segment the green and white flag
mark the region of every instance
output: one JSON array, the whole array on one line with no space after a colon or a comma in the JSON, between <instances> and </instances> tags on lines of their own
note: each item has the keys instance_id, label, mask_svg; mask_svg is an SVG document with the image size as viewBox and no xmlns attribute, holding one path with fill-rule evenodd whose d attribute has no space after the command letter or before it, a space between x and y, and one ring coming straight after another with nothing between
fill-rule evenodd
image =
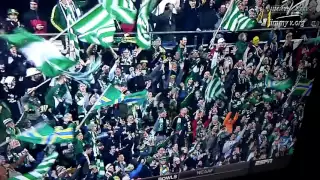
<instances>
[{"instance_id":1,"label":"green and white flag","mask_svg":"<svg viewBox=\"0 0 320 180\"><path fill-rule=\"evenodd\" d=\"M16 46L21 53L27 58L27 60L32 62L36 68L40 70L45 76L50 77L54 77L59 75L63 73L63 72L76 64L76 62L67 58L67 57L63 56L55 45L48 41L38 36L32 34L28 32L23 29L16 29L13 34L8 34L0 36L5 39L10 43Z\"/></svg>"},{"instance_id":2,"label":"green and white flag","mask_svg":"<svg viewBox=\"0 0 320 180\"><path fill-rule=\"evenodd\" d=\"M73 59L78 62L80 61L80 49L79 42L77 36L74 31L73 28L69 28L68 31L69 47L72 53L74 53L72 60ZM70 4L69 3L66 9L66 19L68 26L70 26L76 22L75 12L74 14L73 10L73 6L72 8Z\"/></svg>"},{"instance_id":3,"label":"green and white flag","mask_svg":"<svg viewBox=\"0 0 320 180\"><path fill-rule=\"evenodd\" d=\"M98 171L98 176L103 177L105 174L105 168L104 163L101 159L100 161L100 158L97 158L96 163L96 164Z\"/></svg>"},{"instance_id":4,"label":"green and white flag","mask_svg":"<svg viewBox=\"0 0 320 180\"><path fill-rule=\"evenodd\" d=\"M55 152L45 158L43 160L34 170L25 174L13 177L8 180L36 180L43 179L44 175L46 175L51 167L55 162L58 156L58 154L59 153Z\"/></svg>"},{"instance_id":5,"label":"green and white flag","mask_svg":"<svg viewBox=\"0 0 320 180\"><path fill-rule=\"evenodd\" d=\"M215 77L208 83L205 93L205 100L209 102L212 100L214 100L220 97L224 91L224 86L223 88L222 83L219 77L215 76L217 77Z\"/></svg>"},{"instance_id":6,"label":"green and white flag","mask_svg":"<svg viewBox=\"0 0 320 180\"><path fill-rule=\"evenodd\" d=\"M230 30L231 31L235 31L251 29L255 27L256 22L250 18L241 13L238 7L237 8L237 3L233 3L231 7L233 9L228 10L227 14L225 15L226 17L224 21L222 23L222 29Z\"/></svg>"},{"instance_id":7,"label":"green and white flag","mask_svg":"<svg viewBox=\"0 0 320 180\"><path fill-rule=\"evenodd\" d=\"M153 1L152 0L144 0L142 3L140 11L138 15L137 24L137 34L136 39L138 46L142 48L143 49L149 49L151 46L151 39L149 31L149 15L152 8L151 7L155 4L151 2Z\"/></svg>"},{"instance_id":8,"label":"green and white flag","mask_svg":"<svg viewBox=\"0 0 320 180\"><path fill-rule=\"evenodd\" d=\"M137 10L134 5L134 3L130 0L100 0L100 2L107 11L111 13L114 18L119 21L128 24L134 24L136 18Z\"/></svg>"},{"instance_id":9,"label":"green and white flag","mask_svg":"<svg viewBox=\"0 0 320 180\"><path fill-rule=\"evenodd\" d=\"M73 28L76 32L80 34L78 38L82 41L84 42L91 43L99 45L106 47L111 45L113 41L113 37L116 30L114 22L114 20L110 14L100 5L100 6L94 9L93 10L93 11L89 13L73 26Z\"/></svg>"}]
</instances>

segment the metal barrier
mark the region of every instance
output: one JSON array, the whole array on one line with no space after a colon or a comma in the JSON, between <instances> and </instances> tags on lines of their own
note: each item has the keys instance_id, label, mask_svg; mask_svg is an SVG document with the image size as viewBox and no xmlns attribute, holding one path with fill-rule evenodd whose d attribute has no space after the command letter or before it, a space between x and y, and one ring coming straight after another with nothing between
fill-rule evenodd
<instances>
[{"instance_id":1,"label":"metal barrier","mask_svg":"<svg viewBox=\"0 0 320 180\"><path fill-rule=\"evenodd\" d=\"M166 35L170 34L171 35L175 35L173 41L171 41L169 46L165 46L163 43L163 46L167 49L171 49L175 46L176 46L178 42L176 36L178 36L185 35L189 37L191 36L191 43L188 43L187 47L190 48L195 48L199 45L208 46L209 41L208 37L204 37L204 34L212 34L216 32L216 30L212 30L208 31L180 31L160 32L150 32L151 36L156 35ZM264 28L260 29L254 29L243 31L232 32L227 30L220 30L219 33L228 34L234 33L249 32L265 32L270 31L275 29L273 28ZM281 30L281 31L297 29L311 31L309 30L313 31L319 35L319 31L320 32L318 27L304 27L302 28L277 28L277 30ZM37 34L37 35L45 37L53 37L59 34L57 33L48 33L44 34ZM127 33L121 32L115 33L116 36L120 36L125 34L129 34L134 35L137 33L133 32ZM63 48L62 43L59 41L55 41L57 45L61 48ZM112 49L116 50L118 49L115 45ZM266 43L266 41L261 41L260 44L262 44ZM235 43L225 43L228 45L232 45ZM62 34L62 36L68 35L67 34L67 33Z\"/></svg>"},{"instance_id":2,"label":"metal barrier","mask_svg":"<svg viewBox=\"0 0 320 180\"><path fill-rule=\"evenodd\" d=\"M217 31L215 30L206 30L202 31L175 31L157 32L150 32L150 34L154 35L158 35L175 34L198 34L213 33ZM248 32L268 31L274 30L274 28L263 28L259 29L256 29L246 30L234 32L226 30L219 30L219 32L224 33L228 32L231 33ZM295 29L306 30L316 30L319 28L317 27L309 27L293 28L289 27L291 28L279 28L276 30L291 30ZM59 33L45 33L43 34L38 34L36 35L43 36L54 36L58 34ZM136 34L135 32L123 33L125 32L117 32L116 35L132 34ZM62 34L64 35L68 34L66 33Z\"/></svg>"},{"instance_id":3,"label":"metal barrier","mask_svg":"<svg viewBox=\"0 0 320 180\"><path fill-rule=\"evenodd\" d=\"M200 44L204 46L204 47L208 46L208 41L205 42L203 35L216 32L216 30L212 30L210 31L180 31L160 32L150 32L151 35L163 35L167 34L182 35L187 35L189 36L193 34L193 43L188 43L187 47L190 48L195 48ZM251 32L265 32L270 31L275 29L273 28L265 28L261 29L255 29L244 31L233 32L225 30L222 30L218 32L230 34L232 33ZM280 28L276 29L281 31L297 29L311 31L309 30L313 31L319 35L319 28L315 27L306 27L302 28ZM167 49L172 49L177 43L178 42L175 35L173 42L168 46L162 45ZM45 37L53 37L57 35L59 33L47 33L45 34L37 34L37 35ZM56 40L55 43L62 51L63 47L62 43L60 40ZM120 32L115 34L117 35L117 36L126 34L127 33ZM260 44L264 44L267 42L262 40L261 39ZM236 44L234 43L225 43L230 46ZM116 50L119 48L115 46L114 45L113 49ZM62 34L62 36L68 35L67 34L67 33ZM131 32L132 35L136 34L135 32ZM301 40L299 39L293 39L293 41L297 40ZM279 42L284 42L283 40Z\"/></svg>"}]
</instances>

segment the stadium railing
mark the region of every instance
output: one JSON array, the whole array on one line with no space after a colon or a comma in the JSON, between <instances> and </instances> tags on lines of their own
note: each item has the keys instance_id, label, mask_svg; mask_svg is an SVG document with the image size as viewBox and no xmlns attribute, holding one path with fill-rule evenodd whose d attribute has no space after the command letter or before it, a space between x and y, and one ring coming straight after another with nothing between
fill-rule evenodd
<instances>
[{"instance_id":1,"label":"stadium railing","mask_svg":"<svg viewBox=\"0 0 320 180\"><path fill-rule=\"evenodd\" d=\"M189 37L193 35L192 39L193 43L188 43L188 47L190 48L194 48L198 45L200 44L204 46L208 46L208 44L204 43L204 40L203 35L206 34L212 34L216 32L216 30L211 30L209 31L178 31L158 32L150 32L151 37L152 36L157 35L169 35L167 34L175 35L174 40L174 44L171 45L167 48L171 48L175 46L178 41L177 36L181 36L180 37L184 35ZM226 34L237 34L243 32L249 33L250 32L258 33L261 32L261 33L269 31L275 30L275 28L263 28L259 29L255 29L240 31L235 32L231 32L227 30L219 30L219 33L225 34L223 35L226 36ZM314 33L318 36L320 33L320 28L318 27L302 27L296 28L289 27L285 28L277 28L277 30L285 31L288 30L295 30L306 31ZM58 33L47 33L43 34L36 34L40 36L49 38L58 35ZM116 36L120 36L126 34L127 34L133 35L137 33L132 32L130 33L118 32L117 31ZM61 40L57 40L55 44L61 44ZM266 41L260 41L261 45L262 44L266 43ZM227 44L231 45L235 43L226 43ZM61 35L65 36L67 34L65 33ZM298 40L300 39L296 39L294 40Z\"/></svg>"},{"instance_id":2,"label":"stadium railing","mask_svg":"<svg viewBox=\"0 0 320 180\"><path fill-rule=\"evenodd\" d=\"M207 30L209 31L203 30L205 31L175 31L157 32L150 32L150 34L155 35L159 35L164 34L162 35L169 34L196 34L213 33L217 31L215 30ZM303 30L307 30L312 29L310 30L318 29L318 27L305 27L295 28L289 27L287 28L277 28L277 30L292 30L296 29ZM263 28L259 29L253 29L249 30L237 31L238 32L249 32L264 31L268 31L275 30L275 28ZM42 34L38 34L36 35L43 36L54 36L58 34L59 33L44 33ZM117 32L116 35L127 34L137 34L134 32L126 33L122 32ZM225 32L233 33L233 32L226 30L220 30L218 31L222 33ZM66 33L62 34L64 35L68 34Z\"/></svg>"}]
</instances>

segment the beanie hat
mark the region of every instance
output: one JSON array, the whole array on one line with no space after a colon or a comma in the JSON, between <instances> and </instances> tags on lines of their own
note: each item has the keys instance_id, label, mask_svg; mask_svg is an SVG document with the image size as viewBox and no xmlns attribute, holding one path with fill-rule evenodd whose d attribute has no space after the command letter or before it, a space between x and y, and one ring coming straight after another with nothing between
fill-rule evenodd
<instances>
[{"instance_id":1,"label":"beanie hat","mask_svg":"<svg viewBox=\"0 0 320 180\"><path fill-rule=\"evenodd\" d=\"M255 36L252 41L252 42L254 45L258 45L260 41L258 36Z\"/></svg>"}]
</instances>

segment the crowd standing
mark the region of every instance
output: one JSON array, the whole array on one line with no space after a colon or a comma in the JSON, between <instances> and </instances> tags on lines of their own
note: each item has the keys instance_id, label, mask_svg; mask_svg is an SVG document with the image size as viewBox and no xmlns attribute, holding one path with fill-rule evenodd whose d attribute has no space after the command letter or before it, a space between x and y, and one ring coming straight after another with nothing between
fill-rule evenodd
<instances>
[{"instance_id":1,"label":"crowd standing","mask_svg":"<svg viewBox=\"0 0 320 180\"><path fill-rule=\"evenodd\" d=\"M318 60L316 46L304 45L295 48L292 39L295 32L275 30L269 31L267 44L259 44L259 35L250 40L247 33L240 33L236 40L225 42L230 34L221 34L212 49L201 45L191 49L186 46L193 37L185 36L178 37L177 45L171 49L165 48L163 41L175 41L172 35L154 36L151 50L140 50L133 42L123 41L119 43L117 51L90 45L81 52L82 61L75 67L84 70L97 58L101 58L103 63L102 68L94 74L95 82L89 85L80 83L62 75L39 87L46 79L15 47L1 39L0 64L0 97L0 142L9 142L1 145L0 168L0 180L31 171L40 163L46 154L56 149L59 153L59 157L44 179L105 179L110 180L143 178L163 175L207 167L218 166L240 162L282 157L293 153L297 134L303 120L305 97L290 96L291 89L277 90L266 87L265 78L269 74L279 81L291 78L295 81L299 77L314 79ZM151 20L155 22L154 31L167 31L186 30L190 31L213 30L217 28L228 6L229 1L205 0L201 1L191 0L180 1L168 0L162 2L155 10ZM109 82L126 94L147 90L148 97L145 105L130 107L126 104L120 103L92 113L80 130L76 132L74 142L47 146L21 142L15 139L16 135L34 126L40 122L45 122L54 127L60 126L65 128L71 125L78 125L89 110L93 106ZM45 33L50 22L46 22L44 17L37 13L38 0L30 0L30 10L20 18L19 13L13 9L8 10L8 18L1 24L0 33L11 33L14 28L23 26L32 33ZM253 1L244 0L239 3L243 11L257 20L260 26L269 27L267 2L260 0ZM221 92L218 97L209 101L205 99L206 89L210 80L219 76ZM53 8L52 23L59 31L65 28L63 21L57 14L57 8L63 8L59 3ZM97 156L104 164L105 176L99 176L99 170L96 165ZM129 28L123 23L119 28ZM212 37L202 37L208 41Z\"/></svg>"}]
</instances>

